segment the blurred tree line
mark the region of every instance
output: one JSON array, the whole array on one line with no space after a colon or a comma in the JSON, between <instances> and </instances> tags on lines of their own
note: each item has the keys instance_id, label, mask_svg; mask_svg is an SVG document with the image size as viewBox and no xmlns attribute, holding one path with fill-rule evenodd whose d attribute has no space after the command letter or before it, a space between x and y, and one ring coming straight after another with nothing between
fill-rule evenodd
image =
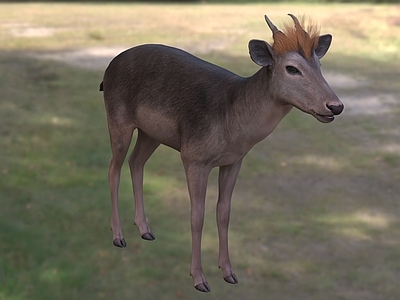
<instances>
[{"instance_id":1,"label":"blurred tree line","mask_svg":"<svg viewBox=\"0 0 400 300\"><path fill-rule=\"evenodd\" d=\"M307 0L309 1L301 0L161 0L120 0L116 1L106 0L87 0L83 1L73 0L42 0L39 2L89 2L93 3L98 2L108 2L113 3L118 2L122 2L129 3L127 2L156 3L273 3L285 2L287 3L294 2L303 3L301 2L316 3L378 3L400 3L400 0ZM14 1L4 0L0 0L0 2L12 2L16 3L21 2L37 2L39 1L24 0Z\"/></svg>"}]
</instances>

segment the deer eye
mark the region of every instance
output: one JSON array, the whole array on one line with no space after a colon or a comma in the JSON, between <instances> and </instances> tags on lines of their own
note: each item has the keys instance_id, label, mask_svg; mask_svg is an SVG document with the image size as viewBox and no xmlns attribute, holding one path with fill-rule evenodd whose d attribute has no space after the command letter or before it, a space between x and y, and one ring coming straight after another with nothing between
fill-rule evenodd
<instances>
[{"instance_id":1,"label":"deer eye","mask_svg":"<svg viewBox=\"0 0 400 300\"><path fill-rule=\"evenodd\" d=\"M302 74L296 67L290 66L286 66L286 70L288 74L293 75L302 75Z\"/></svg>"}]
</instances>

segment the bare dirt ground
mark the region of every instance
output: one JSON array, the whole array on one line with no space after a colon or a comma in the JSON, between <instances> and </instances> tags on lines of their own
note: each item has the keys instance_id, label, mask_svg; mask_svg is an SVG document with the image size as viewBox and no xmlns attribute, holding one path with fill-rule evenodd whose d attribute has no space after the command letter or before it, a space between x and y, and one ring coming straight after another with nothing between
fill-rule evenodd
<instances>
[{"instance_id":1,"label":"bare dirt ground","mask_svg":"<svg viewBox=\"0 0 400 300\"><path fill-rule=\"evenodd\" d=\"M92 70L104 70L112 59L127 48L114 46L112 47L93 47L81 49L55 52L33 53L32 55L37 58L62 62L72 66ZM385 113L389 111L392 104L397 103L395 98L392 94L362 96L364 97L360 98L350 94L341 95L342 100L346 103L346 114L351 115L361 114L366 115ZM352 90L361 88L368 85L368 80L363 78L354 78L342 73L337 73L326 71L323 75L334 90ZM34 30L28 30L28 32L19 32L19 34L43 34L47 32L40 29ZM212 46L205 50L203 46L200 50L201 53L206 53L215 50ZM355 109L362 104L363 110Z\"/></svg>"},{"instance_id":2,"label":"bare dirt ground","mask_svg":"<svg viewBox=\"0 0 400 300\"><path fill-rule=\"evenodd\" d=\"M37 53L33 53L34 57L47 60L53 60L62 62L72 66L92 70L104 70L112 59L115 56L126 49L125 47L112 46L114 47L92 47L66 51ZM346 114L351 115L369 115L386 113L390 111L391 105L396 103L395 95L387 94L373 95L363 96L362 99L353 95L344 93L340 96L346 104ZM14 37L40 38L55 35L56 29L49 27L35 27L28 23L10 23L4 25ZM334 90L352 90L361 88L368 85L368 80L361 78L354 78L342 73L335 73L327 71L324 75L328 82ZM222 50L228 46L220 43L216 43L212 45L198 45L196 49L189 49L197 53L205 54L211 51L218 50ZM364 110L355 109L361 105Z\"/></svg>"}]
</instances>

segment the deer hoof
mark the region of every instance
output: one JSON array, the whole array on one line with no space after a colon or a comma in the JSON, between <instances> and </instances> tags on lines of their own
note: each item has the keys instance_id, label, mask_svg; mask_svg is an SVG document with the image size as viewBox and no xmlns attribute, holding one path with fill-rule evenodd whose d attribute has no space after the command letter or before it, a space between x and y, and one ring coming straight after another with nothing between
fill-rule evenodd
<instances>
[{"instance_id":1,"label":"deer hoof","mask_svg":"<svg viewBox=\"0 0 400 300\"><path fill-rule=\"evenodd\" d=\"M211 290L211 289L208 283L209 282L203 282L205 283L201 283L195 286L195 288L199 291L207 293L212 291Z\"/></svg>"},{"instance_id":2,"label":"deer hoof","mask_svg":"<svg viewBox=\"0 0 400 300\"><path fill-rule=\"evenodd\" d=\"M124 238L120 239L122 238L117 238L113 240L113 244L117 247L123 248L126 247L126 243Z\"/></svg>"},{"instance_id":3,"label":"deer hoof","mask_svg":"<svg viewBox=\"0 0 400 300\"><path fill-rule=\"evenodd\" d=\"M231 274L231 276L225 277L224 278L225 282L232 284L236 284L238 283L238 279L236 275L237 274Z\"/></svg>"},{"instance_id":4,"label":"deer hoof","mask_svg":"<svg viewBox=\"0 0 400 300\"><path fill-rule=\"evenodd\" d=\"M147 232L149 233L146 233L142 235L142 239L146 240L151 241L155 240L155 235L151 232Z\"/></svg>"}]
</instances>

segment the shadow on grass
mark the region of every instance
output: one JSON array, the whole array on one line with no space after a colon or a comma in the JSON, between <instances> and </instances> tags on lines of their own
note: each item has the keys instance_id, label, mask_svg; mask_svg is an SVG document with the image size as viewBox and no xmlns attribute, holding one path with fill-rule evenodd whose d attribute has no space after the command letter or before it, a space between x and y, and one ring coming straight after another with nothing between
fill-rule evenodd
<instances>
[{"instance_id":1,"label":"shadow on grass","mask_svg":"<svg viewBox=\"0 0 400 300\"><path fill-rule=\"evenodd\" d=\"M205 296L194 291L189 275L190 247L189 204L182 167L177 153L165 147L158 149L146 167L145 197L149 223L158 238L153 244L142 241L133 223L132 195L128 170L124 167L120 191L120 207L128 249L117 249L111 245L109 192L106 178L110 151L103 103L98 87L103 72L74 69L58 63L28 59L18 54L0 53L0 68L2 96L0 100L1 140L0 186L2 199L0 213L0 299L110 299L201 299ZM216 171L211 174L203 243L203 264L213 291L207 299L396 299L400 297L397 287L400 272L399 227L399 146L396 118L399 107L395 102L391 110L371 115L361 113L346 117L346 111L332 124L326 126L297 111L293 111L267 140L257 145L245 159L234 197L230 234L232 259L240 280L239 286L225 285L217 268L217 239L214 217L216 190ZM357 95L388 93L398 97L399 91L392 82L399 72L391 66L381 65L379 76L363 62L347 58L334 57L325 64L335 71L367 77L369 85L337 90L344 98ZM248 58L223 56L219 53L211 53L208 58L241 74L250 74L255 70ZM347 62L354 62L357 68L348 67Z\"/></svg>"}]
</instances>

